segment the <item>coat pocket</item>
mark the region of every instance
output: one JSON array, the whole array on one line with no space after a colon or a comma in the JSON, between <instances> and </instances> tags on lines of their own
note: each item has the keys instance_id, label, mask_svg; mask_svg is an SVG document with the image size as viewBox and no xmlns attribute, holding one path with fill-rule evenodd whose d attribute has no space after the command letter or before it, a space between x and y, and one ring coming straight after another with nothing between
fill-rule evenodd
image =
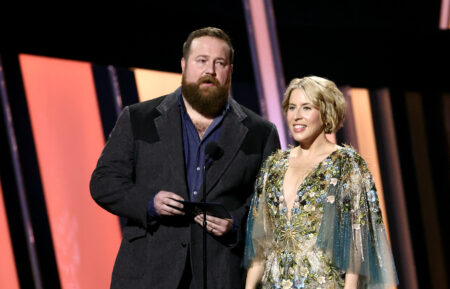
<instances>
[{"instance_id":1,"label":"coat pocket","mask_svg":"<svg viewBox=\"0 0 450 289\"><path fill-rule=\"evenodd\" d=\"M146 231L145 229L140 227L134 226L125 226L123 230L123 238L131 242L138 238L145 237L147 232Z\"/></svg>"},{"instance_id":2,"label":"coat pocket","mask_svg":"<svg viewBox=\"0 0 450 289\"><path fill-rule=\"evenodd\" d=\"M145 230L137 227L125 227L123 233L123 239L114 266L113 275L128 278L138 278L142 277L147 266L148 250L148 243L149 241Z\"/></svg>"}]
</instances>

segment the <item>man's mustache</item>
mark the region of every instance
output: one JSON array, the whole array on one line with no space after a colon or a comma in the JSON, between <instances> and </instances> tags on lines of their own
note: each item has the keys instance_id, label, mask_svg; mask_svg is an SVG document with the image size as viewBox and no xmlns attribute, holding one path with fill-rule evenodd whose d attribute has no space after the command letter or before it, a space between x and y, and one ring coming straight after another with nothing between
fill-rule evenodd
<instances>
[{"instance_id":1,"label":"man's mustache","mask_svg":"<svg viewBox=\"0 0 450 289\"><path fill-rule=\"evenodd\" d=\"M206 83L211 83L215 85L216 86L220 86L220 84L218 80L214 77L210 75L206 75L199 78L200 79L196 82L199 84Z\"/></svg>"}]
</instances>

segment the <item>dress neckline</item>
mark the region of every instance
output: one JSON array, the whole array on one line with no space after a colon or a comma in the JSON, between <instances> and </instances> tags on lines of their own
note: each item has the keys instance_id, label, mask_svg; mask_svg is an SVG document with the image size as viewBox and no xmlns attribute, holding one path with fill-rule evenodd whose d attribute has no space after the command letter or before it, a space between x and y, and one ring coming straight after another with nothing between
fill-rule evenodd
<instances>
[{"instance_id":1,"label":"dress neckline","mask_svg":"<svg viewBox=\"0 0 450 289\"><path fill-rule=\"evenodd\" d=\"M337 148L331 152L315 165L313 167L305 176L296 188L294 201L291 208L287 207L286 198L284 192L284 182L287 171L289 167L289 161L291 153L294 147L288 149L285 157L285 161L286 165L285 165L283 177L281 185L281 194L283 197L283 202L282 200L283 205L286 209L286 216L288 221L290 222L292 215L292 211L295 206L295 203L300 201L300 197L299 194L300 190L304 185L307 180L311 178L312 175L320 168L322 164L333 156L337 152L344 148L338 145Z\"/></svg>"}]
</instances>

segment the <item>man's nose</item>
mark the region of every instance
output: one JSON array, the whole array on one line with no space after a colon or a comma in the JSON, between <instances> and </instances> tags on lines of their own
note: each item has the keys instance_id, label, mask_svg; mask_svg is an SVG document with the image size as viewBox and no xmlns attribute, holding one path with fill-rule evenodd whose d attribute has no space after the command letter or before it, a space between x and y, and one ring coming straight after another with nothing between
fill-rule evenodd
<instances>
[{"instance_id":1,"label":"man's nose","mask_svg":"<svg viewBox=\"0 0 450 289\"><path fill-rule=\"evenodd\" d=\"M215 76L216 74L215 69L214 62L211 62L207 64L205 73L211 75Z\"/></svg>"}]
</instances>

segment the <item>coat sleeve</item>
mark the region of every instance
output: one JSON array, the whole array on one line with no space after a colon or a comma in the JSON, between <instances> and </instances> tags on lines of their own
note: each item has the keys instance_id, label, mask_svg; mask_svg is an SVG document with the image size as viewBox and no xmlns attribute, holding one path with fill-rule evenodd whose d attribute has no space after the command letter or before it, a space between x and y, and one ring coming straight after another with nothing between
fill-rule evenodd
<instances>
[{"instance_id":1,"label":"coat sleeve","mask_svg":"<svg viewBox=\"0 0 450 289\"><path fill-rule=\"evenodd\" d=\"M136 222L145 229L147 225L147 204L153 195L146 193L146 189L135 184L135 144L131 125L129 108L125 107L118 119L101 154L96 167L91 176L90 187L91 194L96 203L108 211L121 217L127 218Z\"/></svg>"},{"instance_id":2,"label":"coat sleeve","mask_svg":"<svg viewBox=\"0 0 450 289\"><path fill-rule=\"evenodd\" d=\"M389 243L387 239L375 186L373 178L364 160L353 150L343 158L340 180L329 188L333 201L324 205L324 213L316 245L324 250L335 266L343 272L359 274L358 288L380 289L385 288L390 288L398 283L395 267Z\"/></svg>"}]
</instances>

